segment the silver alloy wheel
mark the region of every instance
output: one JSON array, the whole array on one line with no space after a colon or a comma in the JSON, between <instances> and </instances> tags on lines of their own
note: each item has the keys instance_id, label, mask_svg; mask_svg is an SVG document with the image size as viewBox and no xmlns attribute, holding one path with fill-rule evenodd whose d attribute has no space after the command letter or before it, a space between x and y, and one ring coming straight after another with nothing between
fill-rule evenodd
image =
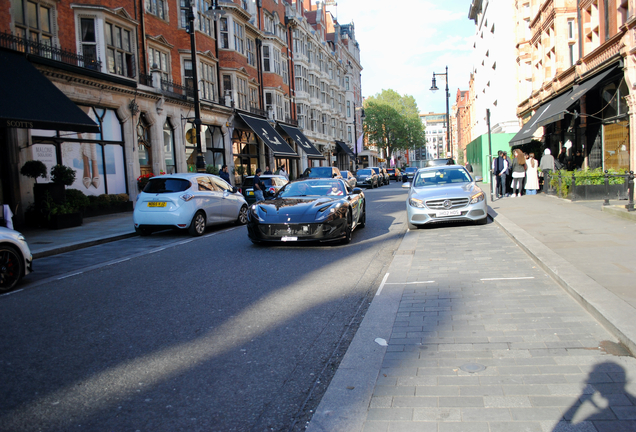
<instances>
[{"instance_id":1,"label":"silver alloy wheel","mask_svg":"<svg viewBox=\"0 0 636 432\"><path fill-rule=\"evenodd\" d=\"M194 216L189 229L191 235L196 236L201 236L205 232L206 224L205 216L202 211L198 211Z\"/></svg>"},{"instance_id":2,"label":"silver alloy wheel","mask_svg":"<svg viewBox=\"0 0 636 432\"><path fill-rule=\"evenodd\" d=\"M248 219L248 210L247 206L242 206L239 212L237 223L241 225L245 225L247 223Z\"/></svg>"}]
</instances>

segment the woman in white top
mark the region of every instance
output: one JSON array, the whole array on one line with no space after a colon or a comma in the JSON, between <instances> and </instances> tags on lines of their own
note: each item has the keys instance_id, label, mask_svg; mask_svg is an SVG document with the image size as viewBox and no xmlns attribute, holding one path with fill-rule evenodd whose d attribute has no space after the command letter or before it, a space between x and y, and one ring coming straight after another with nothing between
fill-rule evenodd
<instances>
[{"instance_id":1,"label":"woman in white top","mask_svg":"<svg viewBox=\"0 0 636 432\"><path fill-rule=\"evenodd\" d=\"M527 162L526 179L526 183L525 187L527 195L536 195L538 188L539 190L538 169L538 162L534 157L534 153L530 153Z\"/></svg>"}]
</instances>

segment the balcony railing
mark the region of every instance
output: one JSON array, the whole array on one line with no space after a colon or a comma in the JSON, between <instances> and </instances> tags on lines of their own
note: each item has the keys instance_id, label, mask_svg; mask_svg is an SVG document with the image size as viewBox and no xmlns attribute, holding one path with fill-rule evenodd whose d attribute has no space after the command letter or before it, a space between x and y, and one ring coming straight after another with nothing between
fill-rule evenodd
<instances>
[{"instance_id":1,"label":"balcony railing","mask_svg":"<svg viewBox=\"0 0 636 432\"><path fill-rule=\"evenodd\" d=\"M101 71L102 62L93 56L84 55L80 55L70 51L63 50L58 47L24 38L8 33L0 32L0 46L16 51L22 52L56 61L96 71Z\"/></svg>"},{"instance_id":2,"label":"balcony railing","mask_svg":"<svg viewBox=\"0 0 636 432\"><path fill-rule=\"evenodd\" d=\"M172 81L165 80L161 79L161 90L168 93L172 96L186 100L189 97L194 98L194 91L192 87L179 84Z\"/></svg>"},{"instance_id":3,"label":"balcony railing","mask_svg":"<svg viewBox=\"0 0 636 432\"><path fill-rule=\"evenodd\" d=\"M146 86L153 87L153 76L150 74L139 73L139 83Z\"/></svg>"}]
</instances>

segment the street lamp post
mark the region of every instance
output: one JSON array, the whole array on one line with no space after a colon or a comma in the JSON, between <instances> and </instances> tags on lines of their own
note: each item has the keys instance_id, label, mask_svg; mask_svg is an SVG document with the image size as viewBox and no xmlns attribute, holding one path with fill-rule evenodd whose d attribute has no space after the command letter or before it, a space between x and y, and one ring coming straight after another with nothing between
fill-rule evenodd
<instances>
[{"instance_id":1,"label":"street lamp post","mask_svg":"<svg viewBox=\"0 0 636 432\"><path fill-rule=\"evenodd\" d=\"M453 158L453 149L450 136L450 129L449 106L449 100L450 96L448 84L448 66L445 67L446 73L433 73L432 83L432 87L429 89L434 93L439 89L436 85L436 76L445 76L446 86L445 85L446 97L446 124L447 132L446 130L447 138L447 143L448 147L447 149L447 153L450 153L450 157Z\"/></svg>"},{"instance_id":2,"label":"street lamp post","mask_svg":"<svg viewBox=\"0 0 636 432\"><path fill-rule=\"evenodd\" d=\"M357 125L357 121L356 114L357 108L354 100L353 107L353 111L354 133L354 139L355 161L355 170L357 173L358 165L358 148ZM361 122L364 122L365 116L364 109L360 106L361 112ZM364 125L363 128L363 136L364 134Z\"/></svg>"}]
</instances>

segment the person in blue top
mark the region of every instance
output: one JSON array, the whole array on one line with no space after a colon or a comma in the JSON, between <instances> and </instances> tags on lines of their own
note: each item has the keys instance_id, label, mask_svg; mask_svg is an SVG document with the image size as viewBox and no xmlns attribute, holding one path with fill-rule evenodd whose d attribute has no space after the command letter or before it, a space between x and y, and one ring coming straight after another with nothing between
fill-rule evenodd
<instances>
[{"instance_id":1,"label":"person in blue top","mask_svg":"<svg viewBox=\"0 0 636 432\"><path fill-rule=\"evenodd\" d=\"M223 164L221 170L219 174L219 176L229 184L231 184L227 165L225 164Z\"/></svg>"},{"instance_id":2,"label":"person in blue top","mask_svg":"<svg viewBox=\"0 0 636 432\"><path fill-rule=\"evenodd\" d=\"M263 189L264 184L261 182L260 177L260 173L263 171L259 168L257 168L256 171L255 175L253 179L253 190L255 195L256 201L262 201L264 200Z\"/></svg>"}]
</instances>

